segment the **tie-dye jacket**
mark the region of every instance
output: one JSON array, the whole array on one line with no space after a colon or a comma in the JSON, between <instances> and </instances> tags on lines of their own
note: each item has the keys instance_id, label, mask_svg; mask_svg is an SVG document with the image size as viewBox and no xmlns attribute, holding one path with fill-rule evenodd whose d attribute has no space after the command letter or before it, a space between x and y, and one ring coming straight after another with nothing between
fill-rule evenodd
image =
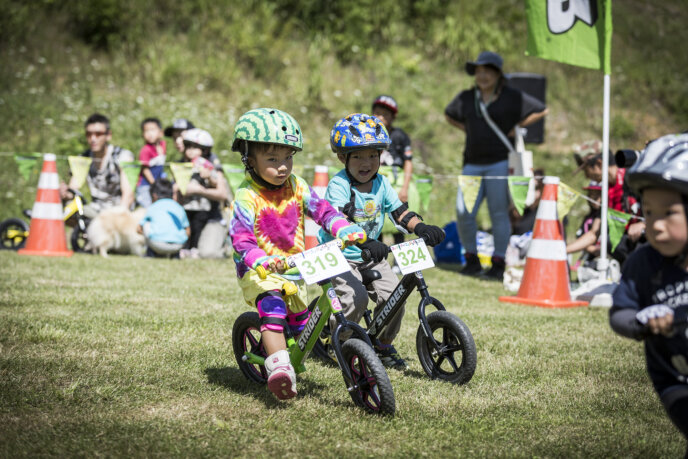
<instances>
[{"instance_id":1,"label":"tie-dye jacket","mask_svg":"<svg viewBox=\"0 0 688 459\"><path fill-rule=\"evenodd\" d=\"M257 184L247 173L245 179L236 191L229 231L234 251L233 257L236 265L237 275L241 279L258 258L268 255L277 255L288 256L305 250L305 228L304 219L307 215L333 235L340 229L349 225L346 217L333 208L329 202L319 197L302 178L292 174L284 186L276 190L270 190Z\"/></svg>"}]
</instances>

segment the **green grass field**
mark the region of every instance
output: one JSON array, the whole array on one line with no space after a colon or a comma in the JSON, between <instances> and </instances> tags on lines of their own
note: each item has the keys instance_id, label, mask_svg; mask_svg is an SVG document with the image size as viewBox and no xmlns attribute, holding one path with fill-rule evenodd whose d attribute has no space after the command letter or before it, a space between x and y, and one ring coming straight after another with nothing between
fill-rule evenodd
<instances>
[{"instance_id":1,"label":"green grass field","mask_svg":"<svg viewBox=\"0 0 688 459\"><path fill-rule=\"evenodd\" d=\"M496 298L504 292L498 284L460 277L453 270L436 268L425 272L432 293L471 328L478 350L478 368L469 385L459 387L427 379L417 359L415 348L417 294L411 297L397 345L412 367L406 374L390 370L398 410L394 419L366 415L349 399L339 370L313 359L307 362L308 371L299 377L299 397L289 402L279 402L263 387L251 385L241 374L231 350L231 330L234 319L249 308L242 302L231 261L154 260L120 256L100 257L76 255L68 259L28 257L5 251L0 253L0 457L72 456L385 457L537 456L544 457L679 457L686 447L664 413L645 372L641 344L615 336L609 328L606 310L583 308L552 310L500 303Z\"/></svg>"}]
</instances>

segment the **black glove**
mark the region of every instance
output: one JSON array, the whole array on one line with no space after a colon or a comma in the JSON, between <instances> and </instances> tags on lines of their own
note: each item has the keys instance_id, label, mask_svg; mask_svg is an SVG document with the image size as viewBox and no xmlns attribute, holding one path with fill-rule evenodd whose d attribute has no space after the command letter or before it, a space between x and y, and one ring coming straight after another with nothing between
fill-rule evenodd
<instances>
[{"instance_id":1,"label":"black glove","mask_svg":"<svg viewBox=\"0 0 688 459\"><path fill-rule=\"evenodd\" d=\"M421 222L416 225L414 229L414 233L425 240L426 244L430 246L434 246L440 243L444 240L445 236L444 231L440 227L432 225L428 225Z\"/></svg>"},{"instance_id":2,"label":"black glove","mask_svg":"<svg viewBox=\"0 0 688 459\"><path fill-rule=\"evenodd\" d=\"M362 257L364 261L372 260L377 263L381 262L382 260L386 259L389 252L389 247L383 243L377 240L372 239L356 245L362 250Z\"/></svg>"}]
</instances>

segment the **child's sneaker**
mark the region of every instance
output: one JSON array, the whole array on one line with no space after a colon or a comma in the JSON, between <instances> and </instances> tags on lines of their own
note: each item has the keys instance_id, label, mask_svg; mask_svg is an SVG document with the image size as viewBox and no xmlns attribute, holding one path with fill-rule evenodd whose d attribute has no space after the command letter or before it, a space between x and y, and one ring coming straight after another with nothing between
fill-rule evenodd
<instances>
[{"instance_id":1,"label":"child's sneaker","mask_svg":"<svg viewBox=\"0 0 688 459\"><path fill-rule=\"evenodd\" d=\"M393 345L389 344L390 345L375 346L375 350L378 356L385 367L403 371L409 368L407 364L404 359L400 356L398 352Z\"/></svg>"},{"instance_id":2,"label":"child's sneaker","mask_svg":"<svg viewBox=\"0 0 688 459\"><path fill-rule=\"evenodd\" d=\"M268 374L268 379L267 384L269 389L278 399L283 400L292 398L297 395L296 386L296 377L295 372L290 362L289 355L286 350L281 350L267 357L264 364Z\"/></svg>"}]
</instances>

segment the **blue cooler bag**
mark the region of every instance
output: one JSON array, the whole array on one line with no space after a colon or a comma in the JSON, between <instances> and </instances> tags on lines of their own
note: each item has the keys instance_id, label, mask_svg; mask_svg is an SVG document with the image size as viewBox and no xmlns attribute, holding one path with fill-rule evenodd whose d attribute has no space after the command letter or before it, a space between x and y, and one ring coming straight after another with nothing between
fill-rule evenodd
<instances>
[{"instance_id":1,"label":"blue cooler bag","mask_svg":"<svg viewBox=\"0 0 688 459\"><path fill-rule=\"evenodd\" d=\"M465 264L465 258L462 252L462 246L459 240L456 221L453 221L444 226L444 230L446 234L445 238L441 243L434 247L434 254L437 263L456 263Z\"/></svg>"}]
</instances>

